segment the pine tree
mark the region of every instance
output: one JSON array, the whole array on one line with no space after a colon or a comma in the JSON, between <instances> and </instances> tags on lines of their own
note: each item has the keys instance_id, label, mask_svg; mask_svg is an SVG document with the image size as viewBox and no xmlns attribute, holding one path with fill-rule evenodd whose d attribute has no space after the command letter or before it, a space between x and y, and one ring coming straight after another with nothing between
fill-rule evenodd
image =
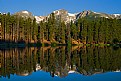
<instances>
[{"instance_id":1,"label":"pine tree","mask_svg":"<svg viewBox=\"0 0 121 81\"><path fill-rule=\"evenodd\" d=\"M45 23L41 21L40 24L40 36L41 34L40 38L41 36L40 40L42 44L44 40L44 31L45 33L44 29L45 31L44 27L45 29Z\"/></svg>"},{"instance_id":2,"label":"pine tree","mask_svg":"<svg viewBox=\"0 0 121 81\"><path fill-rule=\"evenodd\" d=\"M0 42L2 39L2 14L0 12Z\"/></svg>"},{"instance_id":3,"label":"pine tree","mask_svg":"<svg viewBox=\"0 0 121 81\"><path fill-rule=\"evenodd\" d=\"M76 40L77 40L77 34L78 30L77 32L77 27L75 23L71 22L71 37Z\"/></svg>"},{"instance_id":4,"label":"pine tree","mask_svg":"<svg viewBox=\"0 0 121 81\"><path fill-rule=\"evenodd\" d=\"M61 39L62 44L65 44L65 30L66 26L64 22L61 22L61 37L62 41Z\"/></svg>"},{"instance_id":5,"label":"pine tree","mask_svg":"<svg viewBox=\"0 0 121 81\"><path fill-rule=\"evenodd\" d=\"M38 31L37 25L35 17L32 23L32 29L31 27L32 31L32 41L33 39L35 44L37 41L37 36L36 38L37 34L37 29Z\"/></svg>"},{"instance_id":6,"label":"pine tree","mask_svg":"<svg viewBox=\"0 0 121 81\"><path fill-rule=\"evenodd\" d=\"M2 19L2 24L1 22L2 26L3 36L4 43L6 39L6 21L7 23L6 18L6 14L3 14Z\"/></svg>"},{"instance_id":7,"label":"pine tree","mask_svg":"<svg viewBox=\"0 0 121 81\"><path fill-rule=\"evenodd\" d=\"M66 43L68 46L71 46L71 41L72 43L71 38L71 31L70 24L67 24L66 31L67 40Z\"/></svg>"},{"instance_id":8,"label":"pine tree","mask_svg":"<svg viewBox=\"0 0 121 81\"><path fill-rule=\"evenodd\" d=\"M94 43L98 43L99 35L99 22L100 21L96 20L94 22L93 35L93 37Z\"/></svg>"},{"instance_id":9,"label":"pine tree","mask_svg":"<svg viewBox=\"0 0 121 81\"><path fill-rule=\"evenodd\" d=\"M87 27L87 21L84 19L82 23L82 29L81 34L83 43L86 44L87 40L87 30L88 32Z\"/></svg>"},{"instance_id":10,"label":"pine tree","mask_svg":"<svg viewBox=\"0 0 121 81\"><path fill-rule=\"evenodd\" d=\"M87 41L88 43L92 43L93 41L93 31L94 23L93 22L89 20L88 23L88 27L87 25L88 29L87 34L88 40Z\"/></svg>"}]
</instances>

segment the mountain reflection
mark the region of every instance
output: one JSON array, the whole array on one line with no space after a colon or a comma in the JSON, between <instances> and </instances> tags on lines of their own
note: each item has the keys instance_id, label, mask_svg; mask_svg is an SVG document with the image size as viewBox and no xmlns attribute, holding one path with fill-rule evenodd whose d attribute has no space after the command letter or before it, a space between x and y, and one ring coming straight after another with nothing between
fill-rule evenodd
<instances>
[{"instance_id":1,"label":"mountain reflection","mask_svg":"<svg viewBox=\"0 0 121 81\"><path fill-rule=\"evenodd\" d=\"M52 77L56 76L63 77L67 76L70 73L77 73L85 75L90 75L94 74L107 72L112 71L120 71L121 69L121 49L115 50L112 49L112 47L80 47L76 46L71 48L65 47L51 47L29 48L19 49L21 48L10 49L4 50L0 50L0 77L6 77L10 78L10 74L16 74L22 76L26 76L32 74L32 72L37 72L35 71L41 70L46 72L50 72L50 74Z\"/></svg>"}]
</instances>

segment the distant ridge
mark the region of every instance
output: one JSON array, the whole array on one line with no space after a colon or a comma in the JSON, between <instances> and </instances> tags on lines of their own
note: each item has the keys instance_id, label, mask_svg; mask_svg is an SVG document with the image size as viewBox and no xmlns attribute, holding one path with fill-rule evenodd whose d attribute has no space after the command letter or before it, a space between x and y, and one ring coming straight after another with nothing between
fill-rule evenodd
<instances>
[{"instance_id":1,"label":"distant ridge","mask_svg":"<svg viewBox=\"0 0 121 81\"><path fill-rule=\"evenodd\" d=\"M75 13L71 13L64 9L58 9L60 10L51 11L53 12L45 16L35 16L30 12L26 10L20 11L15 13L14 15L16 15L21 16L25 18L29 18L34 19L35 18L37 23L39 23L39 22L44 20L49 17L50 14L54 13L57 20L58 19L61 17L61 20L67 23L73 21L73 22L79 19L80 18L85 18L83 17L92 18L90 19L98 18L102 17L112 19L121 19L121 14L110 14L95 12L90 10L86 10L81 12Z\"/></svg>"}]
</instances>

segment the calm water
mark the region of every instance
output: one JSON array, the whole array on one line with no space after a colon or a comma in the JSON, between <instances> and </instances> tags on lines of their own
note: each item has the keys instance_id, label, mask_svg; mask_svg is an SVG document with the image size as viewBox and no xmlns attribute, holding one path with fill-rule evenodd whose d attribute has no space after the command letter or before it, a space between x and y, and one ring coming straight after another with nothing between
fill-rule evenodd
<instances>
[{"instance_id":1,"label":"calm water","mask_svg":"<svg viewBox=\"0 0 121 81\"><path fill-rule=\"evenodd\" d=\"M29 48L24 48L22 49L18 48L12 49L0 50L0 81L121 81L121 71L120 73L121 67L121 49L115 49L112 47L80 47L76 46L71 48L63 47L53 47Z\"/></svg>"}]
</instances>

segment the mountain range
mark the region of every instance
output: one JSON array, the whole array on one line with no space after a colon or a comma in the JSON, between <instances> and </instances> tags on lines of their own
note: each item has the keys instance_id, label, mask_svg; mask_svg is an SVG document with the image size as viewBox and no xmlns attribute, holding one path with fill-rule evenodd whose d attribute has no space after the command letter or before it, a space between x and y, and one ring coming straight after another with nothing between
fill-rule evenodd
<instances>
[{"instance_id":1,"label":"mountain range","mask_svg":"<svg viewBox=\"0 0 121 81\"><path fill-rule=\"evenodd\" d=\"M35 18L37 23L39 23L41 21L46 20L49 16L50 14L54 13L55 17L57 20L61 19L63 21L67 23L73 21L73 22L79 19L80 18L85 18L83 17L92 18L90 19L98 18L102 17L112 19L121 19L121 14L109 14L96 12L88 10L82 11L83 12L74 13L70 13L66 10L62 9L58 9L60 10L56 10L49 14L45 16L34 16L31 12L27 11L23 10L25 11L21 11L17 12L14 14L13 15L21 16L21 17L34 19Z\"/></svg>"}]
</instances>

